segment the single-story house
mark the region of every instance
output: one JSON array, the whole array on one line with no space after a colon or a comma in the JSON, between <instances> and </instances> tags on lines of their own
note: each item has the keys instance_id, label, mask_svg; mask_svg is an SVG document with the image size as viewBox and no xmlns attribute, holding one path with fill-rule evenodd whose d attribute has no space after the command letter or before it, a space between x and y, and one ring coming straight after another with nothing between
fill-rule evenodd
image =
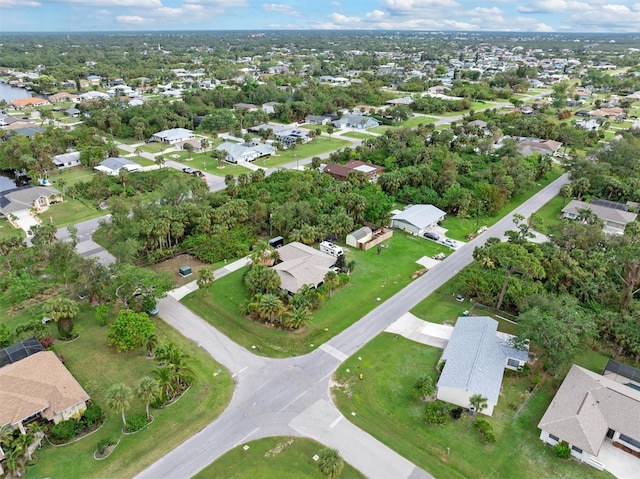
<instances>
[{"instance_id":1,"label":"single-story house","mask_svg":"<svg viewBox=\"0 0 640 479\"><path fill-rule=\"evenodd\" d=\"M440 221L444 220L446 213L433 205L420 204L418 205L409 205L402 211L392 216L391 223L391 227L401 229L416 235L421 236L429 229L436 226Z\"/></svg>"},{"instance_id":2,"label":"single-story house","mask_svg":"<svg viewBox=\"0 0 640 479\"><path fill-rule=\"evenodd\" d=\"M76 151L72 151L67 153L56 155L52 157L52 161L58 169L73 167L81 165L80 158L80 152Z\"/></svg>"},{"instance_id":3,"label":"single-story house","mask_svg":"<svg viewBox=\"0 0 640 479\"><path fill-rule=\"evenodd\" d=\"M81 113L82 112L78 109L73 107L64 111L64 114L69 117L74 117L72 118L78 117Z\"/></svg>"},{"instance_id":4,"label":"single-story house","mask_svg":"<svg viewBox=\"0 0 640 479\"><path fill-rule=\"evenodd\" d=\"M46 210L52 204L62 201L62 195L58 190L49 186L23 186L12 189L0 193L0 214L8 218L12 215L18 217L22 215L29 214L32 210L35 214Z\"/></svg>"},{"instance_id":5,"label":"single-story house","mask_svg":"<svg viewBox=\"0 0 640 479\"><path fill-rule=\"evenodd\" d=\"M528 140L521 141L518 146L518 153L525 157L537 152L543 155L555 155L562 145L562 143L554 140L546 140L526 139Z\"/></svg>"},{"instance_id":6,"label":"single-story house","mask_svg":"<svg viewBox=\"0 0 640 479\"><path fill-rule=\"evenodd\" d=\"M226 154L226 161L237 164L237 163L250 162L262 157L269 156L275 153L275 149L271 146L266 144L240 144L229 142L224 142L214 149L217 151L224 151Z\"/></svg>"},{"instance_id":7,"label":"single-story house","mask_svg":"<svg viewBox=\"0 0 640 479\"><path fill-rule=\"evenodd\" d=\"M386 101L385 103L391 105L395 106L402 105L408 106L412 104L414 101L412 97L403 97L401 98L391 99Z\"/></svg>"},{"instance_id":8,"label":"single-story house","mask_svg":"<svg viewBox=\"0 0 640 479\"><path fill-rule=\"evenodd\" d=\"M138 163L124 158L119 158L111 157L101 162L98 166L93 168L97 171L103 172L109 175L118 175L122 169L132 172L138 171L142 168Z\"/></svg>"},{"instance_id":9,"label":"single-story house","mask_svg":"<svg viewBox=\"0 0 640 479\"><path fill-rule=\"evenodd\" d=\"M360 172L365 174L369 177L369 181L373 182L377 181L378 177L384 170L384 168L380 166L363 162L358 160L351 160L343 165L331 163L324 166L323 171L329 174L339 180L346 180L350 173Z\"/></svg>"},{"instance_id":10,"label":"single-story house","mask_svg":"<svg viewBox=\"0 0 640 479\"><path fill-rule=\"evenodd\" d=\"M372 229L367 226L365 226L350 233L346 236L346 244L350 246L358 248L358 243L365 243L370 240L373 234Z\"/></svg>"},{"instance_id":11,"label":"single-story house","mask_svg":"<svg viewBox=\"0 0 640 479\"><path fill-rule=\"evenodd\" d=\"M510 343L513 336L497 331L498 322L490 317L459 317L449 341L441 358L445 363L437 385L437 399L466 408L471 406L469 399L477 393L487 399L487 407L480 412L491 416L498 401L505 368L517 370L528 361L528 348L524 350L514 348Z\"/></svg>"},{"instance_id":12,"label":"single-story house","mask_svg":"<svg viewBox=\"0 0 640 479\"><path fill-rule=\"evenodd\" d=\"M78 95L78 99L82 101L105 100L111 99L110 98L110 96L106 93L98 91L87 91L89 92L85 92Z\"/></svg>"},{"instance_id":13,"label":"single-story house","mask_svg":"<svg viewBox=\"0 0 640 479\"><path fill-rule=\"evenodd\" d=\"M60 92L49 96L48 99L51 103L68 102L73 102L77 101L77 95L66 92Z\"/></svg>"},{"instance_id":14,"label":"single-story house","mask_svg":"<svg viewBox=\"0 0 640 479\"><path fill-rule=\"evenodd\" d=\"M24 136L31 138L37 134L41 134L45 132L43 128L31 123L26 123L22 124L18 123L13 123L13 124L4 129L9 132L6 137L15 135Z\"/></svg>"},{"instance_id":15,"label":"single-story house","mask_svg":"<svg viewBox=\"0 0 640 479\"><path fill-rule=\"evenodd\" d=\"M160 142L170 144L187 141L195 138L193 131L183 128L174 128L172 129L166 130L158 132L152 135L153 141Z\"/></svg>"},{"instance_id":16,"label":"single-story house","mask_svg":"<svg viewBox=\"0 0 640 479\"><path fill-rule=\"evenodd\" d=\"M305 123L307 123L313 125L324 125L329 123L330 122L330 118L326 116L320 115L307 115L305 118Z\"/></svg>"},{"instance_id":17,"label":"single-story house","mask_svg":"<svg viewBox=\"0 0 640 479\"><path fill-rule=\"evenodd\" d=\"M41 351L0 368L0 427L5 426L12 428L18 428L24 433L23 423L39 416L55 423L68 419L85 411L89 396L52 351Z\"/></svg>"},{"instance_id":18,"label":"single-story house","mask_svg":"<svg viewBox=\"0 0 640 479\"><path fill-rule=\"evenodd\" d=\"M573 365L539 423L537 427L541 430L540 439L547 444L554 445L563 442L570 446L572 455L578 459L600 469L602 465L597 459L605 443L622 446L621 448L640 454L640 388L631 382L621 383L578 366ZM640 469L640 459L637 467Z\"/></svg>"},{"instance_id":19,"label":"single-story house","mask_svg":"<svg viewBox=\"0 0 640 479\"><path fill-rule=\"evenodd\" d=\"M291 294L295 294L301 288L305 285L315 288L323 283L325 275L336 262L336 258L311 247L298 242L292 242L278 248L278 254L281 262L272 267L277 271L281 281L281 288Z\"/></svg>"},{"instance_id":20,"label":"single-story house","mask_svg":"<svg viewBox=\"0 0 640 479\"><path fill-rule=\"evenodd\" d=\"M185 150L185 146L186 144L190 144L193 148L193 152L198 153L199 153L205 150L203 150L201 140L194 139L190 140L187 140L179 142L178 142L174 144L177 149L180 149Z\"/></svg>"},{"instance_id":21,"label":"single-story house","mask_svg":"<svg viewBox=\"0 0 640 479\"><path fill-rule=\"evenodd\" d=\"M597 120L593 119L584 119L586 120L580 120L575 122L576 126L578 126L586 130L592 131L596 131L600 128L600 124Z\"/></svg>"},{"instance_id":22,"label":"single-story house","mask_svg":"<svg viewBox=\"0 0 640 479\"><path fill-rule=\"evenodd\" d=\"M41 98L32 97L30 98L24 98L13 100L10 103L13 107L17 109L38 107L41 106L49 105L49 101Z\"/></svg>"},{"instance_id":23,"label":"single-story house","mask_svg":"<svg viewBox=\"0 0 640 479\"><path fill-rule=\"evenodd\" d=\"M269 102L262 104L262 111L267 114L275 114L275 107L280 103L276 102Z\"/></svg>"},{"instance_id":24,"label":"single-story house","mask_svg":"<svg viewBox=\"0 0 640 479\"><path fill-rule=\"evenodd\" d=\"M380 125L379 121L371 117L362 115L345 115L340 118L332 122L333 126L339 128L344 128L367 129L376 127Z\"/></svg>"},{"instance_id":25,"label":"single-story house","mask_svg":"<svg viewBox=\"0 0 640 479\"><path fill-rule=\"evenodd\" d=\"M277 141L287 146L298 142L296 141L300 140L304 143L311 141L310 131L305 129L293 128L287 128L273 131Z\"/></svg>"},{"instance_id":26,"label":"single-story house","mask_svg":"<svg viewBox=\"0 0 640 479\"><path fill-rule=\"evenodd\" d=\"M561 217L571 219L578 219L582 211L589 210L605 223L604 231L613 234L623 234L626 225L636 220L637 214L628 211L624 209L613 208L605 206L601 204L589 203L582 201L572 200L561 210L563 214Z\"/></svg>"}]
</instances>

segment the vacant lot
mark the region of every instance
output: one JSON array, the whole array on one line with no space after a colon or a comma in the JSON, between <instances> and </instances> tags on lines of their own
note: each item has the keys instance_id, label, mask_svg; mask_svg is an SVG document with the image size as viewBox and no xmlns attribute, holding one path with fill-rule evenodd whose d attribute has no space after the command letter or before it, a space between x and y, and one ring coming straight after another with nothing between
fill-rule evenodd
<instances>
[{"instance_id":1,"label":"vacant lot","mask_svg":"<svg viewBox=\"0 0 640 479\"><path fill-rule=\"evenodd\" d=\"M151 266L150 268L157 272L171 272L174 278L174 287L179 287L191 282L197 280L197 273L202 267L209 266L208 264L200 261L187 254L182 254L173 258ZM192 268L192 274L186 277L179 274L179 268L186 265Z\"/></svg>"},{"instance_id":2,"label":"vacant lot","mask_svg":"<svg viewBox=\"0 0 640 479\"><path fill-rule=\"evenodd\" d=\"M325 446L309 439L295 437L272 437L253 441L248 443L249 449L245 450L240 445L224 455L194 477L198 479L208 479L213 478L236 479L248 478L255 479L282 479L286 478L305 479L320 479L325 477L320 473L318 465L312 458ZM340 479L352 479L365 477L346 462Z\"/></svg>"}]
</instances>

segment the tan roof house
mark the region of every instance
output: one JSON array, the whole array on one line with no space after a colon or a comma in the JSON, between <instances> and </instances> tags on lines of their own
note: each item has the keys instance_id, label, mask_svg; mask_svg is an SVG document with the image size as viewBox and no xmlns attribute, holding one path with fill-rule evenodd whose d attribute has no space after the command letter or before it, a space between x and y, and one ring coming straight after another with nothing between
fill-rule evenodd
<instances>
[{"instance_id":1,"label":"tan roof house","mask_svg":"<svg viewBox=\"0 0 640 479\"><path fill-rule=\"evenodd\" d=\"M589 210L605 223L604 232L614 234L623 234L627 224L636 220L637 214L620 209L611 208L598 204L585 202L576 200L572 200L561 210L563 214L562 218L573 219L578 219L582 211Z\"/></svg>"},{"instance_id":2,"label":"tan roof house","mask_svg":"<svg viewBox=\"0 0 640 479\"><path fill-rule=\"evenodd\" d=\"M51 103L68 102L73 102L77 101L78 97L77 95L66 92L60 92L49 96L48 99Z\"/></svg>"},{"instance_id":3,"label":"tan roof house","mask_svg":"<svg viewBox=\"0 0 640 479\"><path fill-rule=\"evenodd\" d=\"M19 216L28 212L39 213L46 210L52 204L62 201L61 193L57 189L46 186L24 186L5 191L0 194L0 215L4 216L8 218L12 215Z\"/></svg>"},{"instance_id":4,"label":"tan roof house","mask_svg":"<svg viewBox=\"0 0 640 479\"><path fill-rule=\"evenodd\" d=\"M36 416L40 416L57 424L59 422L80 414L85 410L89 396L52 351L41 351L16 362L0 368L0 426L18 427L23 431L23 422Z\"/></svg>"},{"instance_id":5,"label":"tan roof house","mask_svg":"<svg viewBox=\"0 0 640 479\"><path fill-rule=\"evenodd\" d=\"M640 386L630 381L623 383L595 373L576 365L573 365L538 425L541 430L540 439L547 444L554 445L565 441L571 448L571 454L578 459L600 469L607 467L599 461L603 451L617 443L627 450L640 454ZM640 468L640 460L638 458L636 470ZM635 460L630 454L629 460Z\"/></svg>"},{"instance_id":6,"label":"tan roof house","mask_svg":"<svg viewBox=\"0 0 640 479\"><path fill-rule=\"evenodd\" d=\"M273 267L277 272L281 280L281 288L291 293L295 293L305 285L312 287L316 287L323 283L325 275L336 262L336 258L313 248L298 242L292 242L277 249L281 262Z\"/></svg>"}]
</instances>

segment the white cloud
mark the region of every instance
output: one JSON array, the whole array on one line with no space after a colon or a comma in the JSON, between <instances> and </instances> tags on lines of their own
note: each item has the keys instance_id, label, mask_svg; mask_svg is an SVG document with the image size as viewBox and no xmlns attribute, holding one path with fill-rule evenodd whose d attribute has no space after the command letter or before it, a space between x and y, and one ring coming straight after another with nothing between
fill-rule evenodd
<instances>
[{"instance_id":1,"label":"white cloud","mask_svg":"<svg viewBox=\"0 0 640 479\"><path fill-rule=\"evenodd\" d=\"M373 10L373 11L366 13L365 17L368 19L377 21L382 20L385 16L385 12L384 12L380 10Z\"/></svg>"},{"instance_id":2,"label":"white cloud","mask_svg":"<svg viewBox=\"0 0 640 479\"><path fill-rule=\"evenodd\" d=\"M290 6L283 4L276 4L273 3L269 4L263 4L262 6L263 10L277 12L292 16L301 16L300 12L296 10Z\"/></svg>"},{"instance_id":3,"label":"white cloud","mask_svg":"<svg viewBox=\"0 0 640 479\"><path fill-rule=\"evenodd\" d=\"M41 2L28 0L0 0L0 8L5 7L38 7L42 5Z\"/></svg>"},{"instance_id":4,"label":"white cloud","mask_svg":"<svg viewBox=\"0 0 640 479\"><path fill-rule=\"evenodd\" d=\"M118 23L134 25L140 25L145 23L146 22L145 18L139 16L121 15L122 16L117 16L116 19Z\"/></svg>"},{"instance_id":5,"label":"white cloud","mask_svg":"<svg viewBox=\"0 0 640 479\"><path fill-rule=\"evenodd\" d=\"M360 23L362 18L358 17L350 17L337 13L331 13L330 17L334 23L341 25L350 25L356 23Z\"/></svg>"},{"instance_id":6,"label":"white cloud","mask_svg":"<svg viewBox=\"0 0 640 479\"><path fill-rule=\"evenodd\" d=\"M52 0L57 3L63 3L76 4L84 6L93 6L116 7L128 7L153 8L162 7L162 0Z\"/></svg>"},{"instance_id":7,"label":"white cloud","mask_svg":"<svg viewBox=\"0 0 640 479\"><path fill-rule=\"evenodd\" d=\"M186 4L200 4L200 5L216 7L220 9L225 9L239 7L249 7L249 4L247 0L184 0Z\"/></svg>"},{"instance_id":8,"label":"white cloud","mask_svg":"<svg viewBox=\"0 0 640 479\"><path fill-rule=\"evenodd\" d=\"M446 9L455 9L460 8L460 4L454 0L385 0L384 5L392 14L401 15L415 15L419 13L433 13L437 10L445 9L441 14L445 16L449 13Z\"/></svg>"}]
</instances>

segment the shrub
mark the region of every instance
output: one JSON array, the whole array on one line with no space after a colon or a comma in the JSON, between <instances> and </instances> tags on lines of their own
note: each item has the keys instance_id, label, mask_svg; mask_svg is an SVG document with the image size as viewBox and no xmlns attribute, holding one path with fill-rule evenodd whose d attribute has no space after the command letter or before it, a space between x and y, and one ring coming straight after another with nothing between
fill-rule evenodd
<instances>
[{"instance_id":1,"label":"shrub","mask_svg":"<svg viewBox=\"0 0 640 479\"><path fill-rule=\"evenodd\" d=\"M474 424L477 428L482 438L485 443L494 443L497 439L491 423L485 419L480 418L475 420Z\"/></svg>"},{"instance_id":2,"label":"shrub","mask_svg":"<svg viewBox=\"0 0 640 479\"><path fill-rule=\"evenodd\" d=\"M558 458L565 459L569 458L571 455L571 450L568 444L564 443L558 443L555 447L555 454Z\"/></svg>"},{"instance_id":3,"label":"shrub","mask_svg":"<svg viewBox=\"0 0 640 479\"><path fill-rule=\"evenodd\" d=\"M444 425L450 417L450 411L451 407L447 404L441 401L434 401L426 404L424 418L425 422L429 425Z\"/></svg>"},{"instance_id":4,"label":"shrub","mask_svg":"<svg viewBox=\"0 0 640 479\"><path fill-rule=\"evenodd\" d=\"M461 407L457 407L453 409L452 409L450 413L452 418L455 420L456 420L460 419L463 413L463 409Z\"/></svg>"},{"instance_id":5,"label":"shrub","mask_svg":"<svg viewBox=\"0 0 640 479\"><path fill-rule=\"evenodd\" d=\"M111 438L104 438L99 441L97 445L97 452L100 454L104 454L104 453L108 446L109 446L115 443L115 441Z\"/></svg>"},{"instance_id":6,"label":"shrub","mask_svg":"<svg viewBox=\"0 0 640 479\"><path fill-rule=\"evenodd\" d=\"M53 346L54 342L54 337L49 335L40 339L39 340L39 341L44 348L48 350L49 349Z\"/></svg>"},{"instance_id":7,"label":"shrub","mask_svg":"<svg viewBox=\"0 0 640 479\"><path fill-rule=\"evenodd\" d=\"M92 404L88 406L84 413L84 419L87 426L91 426L98 422L102 419L103 415L101 408L96 404Z\"/></svg>"},{"instance_id":8,"label":"shrub","mask_svg":"<svg viewBox=\"0 0 640 479\"><path fill-rule=\"evenodd\" d=\"M106 326L108 318L111 314L111 309L107 304L102 304L97 306L95 310L95 314L96 320L99 326Z\"/></svg>"},{"instance_id":9,"label":"shrub","mask_svg":"<svg viewBox=\"0 0 640 479\"><path fill-rule=\"evenodd\" d=\"M126 423L126 427L127 431L131 432L135 432L140 430L147 424L147 420L146 415L142 414L137 414L135 415L131 415L127 418Z\"/></svg>"},{"instance_id":10,"label":"shrub","mask_svg":"<svg viewBox=\"0 0 640 479\"><path fill-rule=\"evenodd\" d=\"M53 438L59 441L67 441L74 437L79 429L79 424L75 421L70 420L66 421L63 421L57 424L52 427L50 433Z\"/></svg>"}]
</instances>

